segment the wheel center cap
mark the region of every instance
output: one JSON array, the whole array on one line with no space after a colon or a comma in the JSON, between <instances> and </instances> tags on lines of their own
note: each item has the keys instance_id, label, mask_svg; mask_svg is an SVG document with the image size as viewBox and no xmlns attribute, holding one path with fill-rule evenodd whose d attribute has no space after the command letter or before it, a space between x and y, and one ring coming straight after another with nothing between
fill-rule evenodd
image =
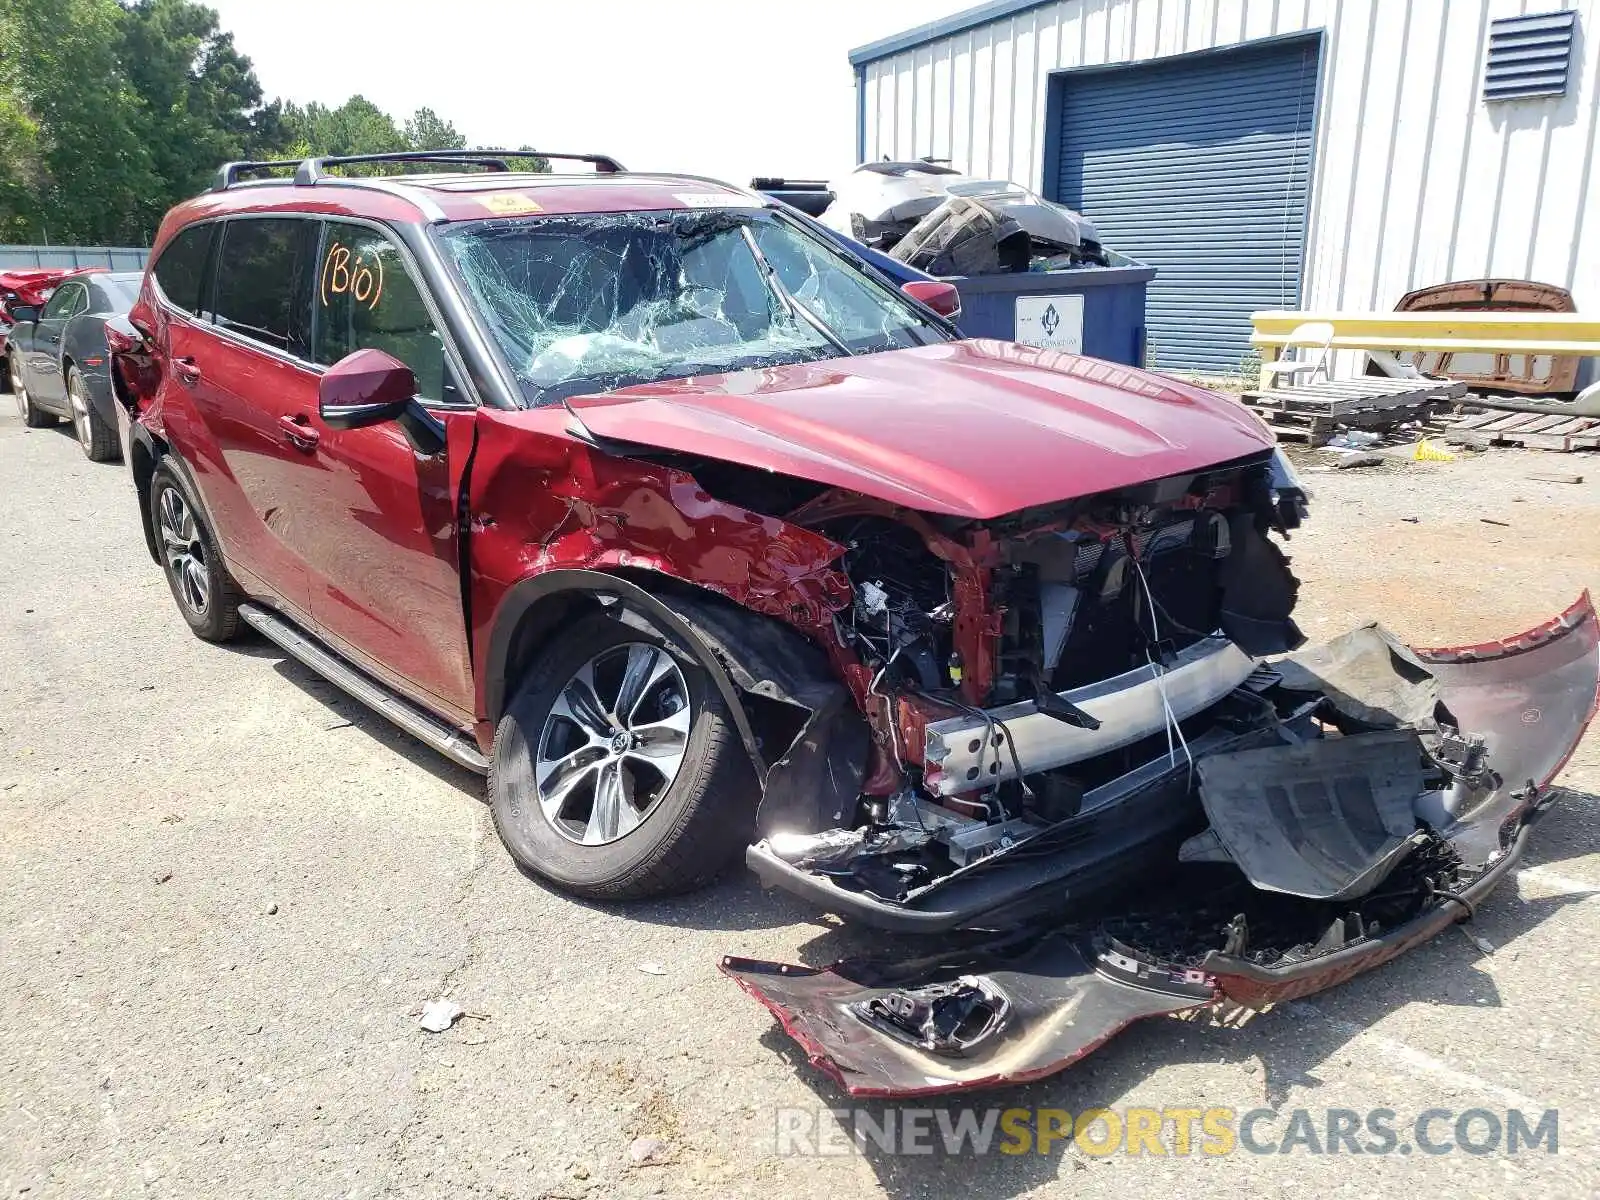
<instances>
[{"instance_id":1,"label":"wheel center cap","mask_svg":"<svg viewBox=\"0 0 1600 1200\"><path fill-rule=\"evenodd\" d=\"M611 748L614 754L621 754L631 749L634 744L634 735L628 731L620 731L613 735L611 742Z\"/></svg>"}]
</instances>

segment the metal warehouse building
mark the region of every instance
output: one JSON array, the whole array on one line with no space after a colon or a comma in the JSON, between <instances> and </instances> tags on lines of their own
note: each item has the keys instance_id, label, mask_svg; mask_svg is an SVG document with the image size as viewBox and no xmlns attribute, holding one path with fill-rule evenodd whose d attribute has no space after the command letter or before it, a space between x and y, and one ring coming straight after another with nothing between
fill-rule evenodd
<instances>
[{"instance_id":1,"label":"metal warehouse building","mask_svg":"<svg viewBox=\"0 0 1600 1200\"><path fill-rule=\"evenodd\" d=\"M1600 121L1600 0L1359 0L998 0L855 51L858 159L942 157L975 175L1016 180L1093 217L1107 246L1159 267L1147 313L1149 357L1164 369L1234 371L1248 352L1248 313L1259 309L1388 310L1413 287L1492 276L1533 279L1571 289L1581 312L1600 306L1600 173L1593 164Z\"/></svg>"}]
</instances>

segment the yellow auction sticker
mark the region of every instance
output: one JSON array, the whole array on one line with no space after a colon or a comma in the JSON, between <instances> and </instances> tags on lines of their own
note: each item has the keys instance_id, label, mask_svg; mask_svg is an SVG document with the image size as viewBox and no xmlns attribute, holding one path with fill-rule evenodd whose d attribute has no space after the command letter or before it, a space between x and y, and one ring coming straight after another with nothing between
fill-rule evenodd
<instances>
[{"instance_id":1,"label":"yellow auction sticker","mask_svg":"<svg viewBox=\"0 0 1600 1200\"><path fill-rule=\"evenodd\" d=\"M541 206L535 201L521 194L512 192L497 192L478 197L485 207L498 214L505 215L516 215L543 211Z\"/></svg>"}]
</instances>

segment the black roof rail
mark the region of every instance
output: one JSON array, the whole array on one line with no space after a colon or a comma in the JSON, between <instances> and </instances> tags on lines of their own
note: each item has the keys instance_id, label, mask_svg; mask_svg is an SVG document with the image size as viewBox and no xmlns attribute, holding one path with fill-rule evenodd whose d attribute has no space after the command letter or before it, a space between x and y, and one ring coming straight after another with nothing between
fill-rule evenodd
<instances>
[{"instance_id":1,"label":"black roof rail","mask_svg":"<svg viewBox=\"0 0 1600 1200\"><path fill-rule=\"evenodd\" d=\"M508 159L538 158L592 163L598 173L620 173L625 169L611 156L594 154L559 154L534 150L483 149L479 150L446 149L438 150L390 152L360 155L313 157L300 162L293 177L296 184L314 184L324 177L326 168L361 163L452 163L485 167L493 171L509 171Z\"/></svg>"},{"instance_id":2,"label":"black roof rail","mask_svg":"<svg viewBox=\"0 0 1600 1200\"><path fill-rule=\"evenodd\" d=\"M293 159L285 160L244 160L225 163L216 171L210 191L223 191L234 185L240 175L270 168L297 168L301 160Z\"/></svg>"},{"instance_id":3,"label":"black roof rail","mask_svg":"<svg viewBox=\"0 0 1600 1200\"><path fill-rule=\"evenodd\" d=\"M482 149L441 149L437 150L401 151L357 155L309 157L302 159L236 161L223 164L214 176L211 191L223 191L235 186L243 175L275 168L294 168L293 184L302 185L314 184L326 177L326 168L363 163L424 163L475 166L498 172L510 172L509 160L536 158L559 161L591 163L599 174L623 173L626 169L612 156L597 154L564 154L533 150Z\"/></svg>"}]
</instances>

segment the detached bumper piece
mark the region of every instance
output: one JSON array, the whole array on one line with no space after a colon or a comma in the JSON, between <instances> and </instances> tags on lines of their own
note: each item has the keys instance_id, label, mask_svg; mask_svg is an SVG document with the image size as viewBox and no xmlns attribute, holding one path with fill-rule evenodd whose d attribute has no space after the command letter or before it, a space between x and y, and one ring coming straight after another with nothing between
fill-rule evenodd
<instances>
[{"instance_id":1,"label":"detached bumper piece","mask_svg":"<svg viewBox=\"0 0 1600 1200\"><path fill-rule=\"evenodd\" d=\"M995 932L943 944L914 961L850 961L820 970L730 957L721 968L774 1013L811 1059L853 1096L923 1096L1032 1080L1064 1069L1140 1018L1174 1014L1232 1025L1275 1004L1323 990L1387 962L1471 914L1519 860L1535 822L1554 800L1546 788L1571 755L1594 713L1600 677L1600 626L1587 594L1560 616L1520 636L1476 646L1426 650L1405 649L1374 626L1274 664L1277 711L1297 714L1275 730L1213 730L1187 744L1195 769L1172 770L1166 758L1085 794L1080 814L1118 815L1077 845L1026 840L1027 855L997 854L912 899L971 902L962 880L982 881ZM835 847L797 860L764 843L752 849L752 866L834 909L905 929L949 929L961 921L842 886L854 856L871 856L858 831L839 830ZM1083 902L1093 880L1078 869L1165 845L1169 857L1138 880L1134 901L1090 911ZM1186 820L1189 839L1178 844L1127 832L1153 821L1169 831ZM869 836L917 836L903 828Z\"/></svg>"},{"instance_id":2,"label":"detached bumper piece","mask_svg":"<svg viewBox=\"0 0 1600 1200\"><path fill-rule=\"evenodd\" d=\"M730 957L721 968L774 1013L815 1064L832 1076L852 1096L920 1096L1025 1081L1063 1069L1136 1020L1203 1007L1214 1001L1214 991L1203 973L1152 969L1114 951L1092 964L1068 936L1046 935L1024 947L995 951L993 964L980 974L962 974L944 981L889 984L895 972L842 962L823 971Z\"/></svg>"}]
</instances>

